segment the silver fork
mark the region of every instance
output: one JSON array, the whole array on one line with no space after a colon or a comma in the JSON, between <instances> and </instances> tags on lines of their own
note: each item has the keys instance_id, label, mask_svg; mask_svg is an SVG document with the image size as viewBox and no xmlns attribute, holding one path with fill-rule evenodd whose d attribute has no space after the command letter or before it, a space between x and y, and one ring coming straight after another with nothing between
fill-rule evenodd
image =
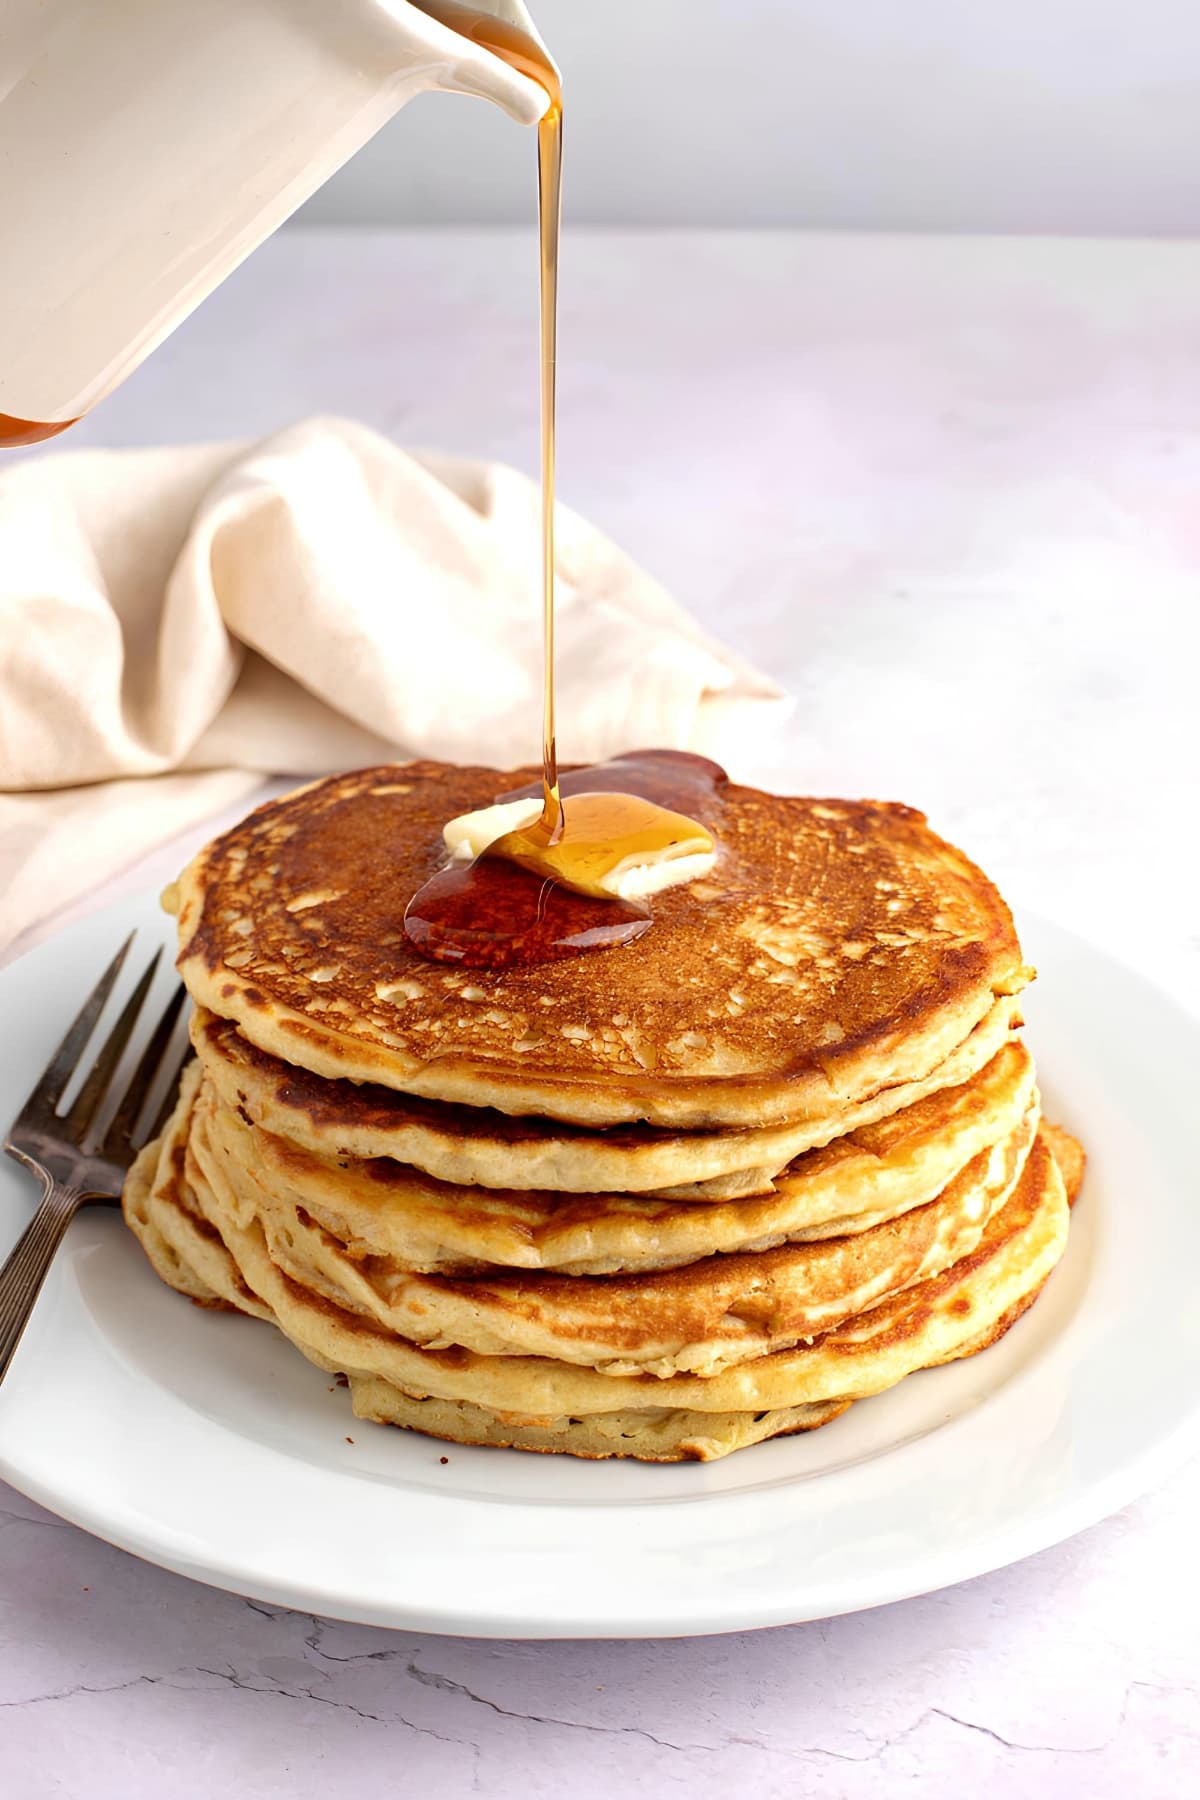
<instances>
[{"instance_id":1,"label":"silver fork","mask_svg":"<svg viewBox=\"0 0 1200 1800\"><path fill-rule=\"evenodd\" d=\"M112 1121L101 1137L99 1125L122 1055L140 1019L163 952L154 955L98 1053L71 1108L60 1117L57 1109L128 955L135 934L131 933L84 1003L4 1140L4 1150L31 1171L42 1184L42 1198L33 1218L0 1271L0 1382L5 1377L54 1255L75 1212L86 1203L117 1201L125 1174L141 1145L159 1133L173 1104L178 1075L189 1051L186 1046L177 1059L156 1117L134 1140L134 1131L147 1098L163 1066L185 996L180 985L159 1016L140 1059L121 1095Z\"/></svg>"}]
</instances>

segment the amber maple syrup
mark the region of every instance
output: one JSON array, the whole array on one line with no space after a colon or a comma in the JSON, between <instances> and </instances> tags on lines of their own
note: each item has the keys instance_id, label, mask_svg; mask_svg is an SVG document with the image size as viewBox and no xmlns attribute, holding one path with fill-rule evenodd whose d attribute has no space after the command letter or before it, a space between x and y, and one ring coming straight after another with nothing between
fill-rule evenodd
<instances>
[{"instance_id":1,"label":"amber maple syrup","mask_svg":"<svg viewBox=\"0 0 1200 1800\"><path fill-rule=\"evenodd\" d=\"M562 94L557 72L537 41L511 23L452 0L417 0L427 14L482 45L546 89L550 103L538 126L543 667L542 784L498 799L541 798L541 812L532 822L499 838L474 863L451 865L433 876L409 902L404 923L408 939L425 955L470 966L528 964L632 942L648 929L652 915L639 903L577 890L592 885L596 869L635 855L651 863L676 850L683 830L705 838L705 830L678 810L703 796L710 799L726 776L716 765L680 752L646 752L558 776L554 699L555 470L557 293L561 212ZM587 807L563 805L572 796L588 796Z\"/></svg>"},{"instance_id":2,"label":"amber maple syrup","mask_svg":"<svg viewBox=\"0 0 1200 1800\"><path fill-rule=\"evenodd\" d=\"M520 967L632 943L649 929L653 915L643 903L613 898L598 898L576 892L511 861L488 855L467 864L451 864L426 881L410 903L404 919L408 939L423 955L468 967ZM726 776L718 764L689 752L644 749L602 764L564 770L558 784L563 801L586 794L611 797L610 842L622 848L621 820L639 800L663 809L683 809L716 828ZM495 804L542 797L542 784L536 783L492 796Z\"/></svg>"},{"instance_id":3,"label":"amber maple syrup","mask_svg":"<svg viewBox=\"0 0 1200 1800\"><path fill-rule=\"evenodd\" d=\"M64 431L76 421L72 419L52 423L27 420L0 413L0 448L14 447L31 444L50 438Z\"/></svg>"}]
</instances>

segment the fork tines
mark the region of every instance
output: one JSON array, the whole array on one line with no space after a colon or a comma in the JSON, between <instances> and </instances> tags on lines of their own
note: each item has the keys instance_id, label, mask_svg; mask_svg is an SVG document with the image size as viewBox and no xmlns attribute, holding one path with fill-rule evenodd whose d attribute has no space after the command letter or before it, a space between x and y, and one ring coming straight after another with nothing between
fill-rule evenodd
<instances>
[{"instance_id":1,"label":"fork tines","mask_svg":"<svg viewBox=\"0 0 1200 1800\"><path fill-rule=\"evenodd\" d=\"M145 1049L123 1090L101 1146L95 1143L100 1118L113 1092L118 1066L141 1017L162 958L161 945L155 952L99 1049L69 1110L59 1116L59 1108L89 1040L127 960L135 935L131 933L92 989L11 1128L9 1138L15 1146L30 1132L82 1148L100 1148L104 1156L125 1165L132 1159L136 1124L158 1077L165 1074L165 1062L186 995L182 985L178 985L158 1017ZM185 1044L171 1069L165 1097L144 1139L157 1134L172 1105L178 1076L190 1048Z\"/></svg>"}]
</instances>

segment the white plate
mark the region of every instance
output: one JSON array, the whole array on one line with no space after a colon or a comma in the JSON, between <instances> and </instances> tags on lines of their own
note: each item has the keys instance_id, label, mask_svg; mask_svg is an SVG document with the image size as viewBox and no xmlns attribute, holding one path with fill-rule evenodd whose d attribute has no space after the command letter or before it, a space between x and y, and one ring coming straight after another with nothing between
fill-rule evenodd
<instances>
[{"instance_id":1,"label":"white plate","mask_svg":"<svg viewBox=\"0 0 1200 1800\"><path fill-rule=\"evenodd\" d=\"M814 1434L755 1447L714 1465L643 1466L463 1449L353 1420L347 1396L261 1323L193 1308L159 1283L115 1213L97 1208L74 1222L0 1396L0 1475L56 1513L157 1564L252 1596L342 1618L431 1631L498 1636L613 1636L705 1633L799 1621L892 1601L989 1571L1060 1540L1124 1504L1187 1453L1200 1409L1200 1208L1196 1204L1200 1028L1140 978L1056 927L1028 922L1024 945L1042 972L1028 1010L1048 1111L1083 1137L1091 1159L1066 1258L1035 1307L996 1348L958 1365L917 1375ZM166 925L149 899L95 916L0 973L0 1122L7 1123L86 990L131 924L148 940L166 938ZM0 1169L0 1252L30 1214L30 1183L5 1158Z\"/></svg>"}]
</instances>

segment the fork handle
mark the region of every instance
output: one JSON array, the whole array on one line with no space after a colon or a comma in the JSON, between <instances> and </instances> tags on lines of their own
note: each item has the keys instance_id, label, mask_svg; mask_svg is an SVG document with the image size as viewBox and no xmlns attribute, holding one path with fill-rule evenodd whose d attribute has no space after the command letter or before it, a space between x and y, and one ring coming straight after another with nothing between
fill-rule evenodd
<instances>
[{"instance_id":1,"label":"fork handle","mask_svg":"<svg viewBox=\"0 0 1200 1800\"><path fill-rule=\"evenodd\" d=\"M48 1179L44 1195L34 1216L0 1271L0 1382L4 1379L36 1301L51 1262L71 1220L87 1196L85 1191Z\"/></svg>"}]
</instances>

